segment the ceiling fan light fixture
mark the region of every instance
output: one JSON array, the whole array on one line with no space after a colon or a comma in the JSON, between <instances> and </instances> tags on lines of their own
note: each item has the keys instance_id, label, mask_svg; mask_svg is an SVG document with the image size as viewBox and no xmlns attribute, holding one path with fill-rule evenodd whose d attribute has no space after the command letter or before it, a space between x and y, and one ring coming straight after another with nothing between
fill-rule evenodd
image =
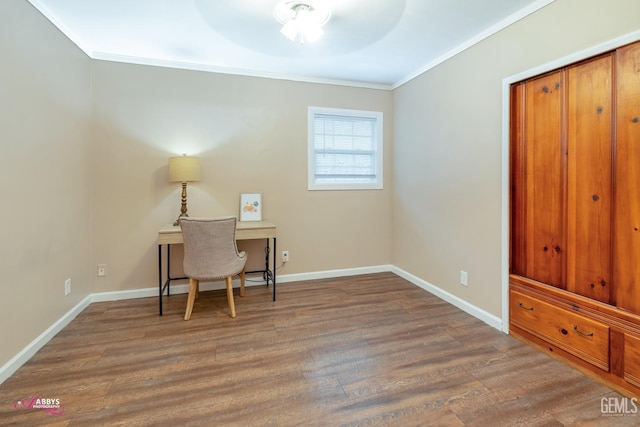
<instances>
[{"instance_id":1,"label":"ceiling fan light fixture","mask_svg":"<svg viewBox=\"0 0 640 427\"><path fill-rule=\"evenodd\" d=\"M290 40L295 41L298 37L301 44L318 40L324 33L322 26L327 23L331 16L331 11L322 1L314 0L281 0L276 6L274 14L277 20L284 25L280 32Z\"/></svg>"},{"instance_id":2,"label":"ceiling fan light fixture","mask_svg":"<svg viewBox=\"0 0 640 427\"><path fill-rule=\"evenodd\" d=\"M313 42L317 41L320 37L321 38L324 33L323 29L319 26L309 26L305 28L305 30L301 32L301 43L302 41L302 36L304 39L304 41Z\"/></svg>"},{"instance_id":3,"label":"ceiling fan light fixture","mask_svg":"<svg viewBox=\"0 0 640 427\"><path fill-rule=\"evenodd\" d=\"M284 24L280 31L282 34L286 36L289 40L293 41L296 39L298 32L298 26L294 19L290 19L286 24Z\"/></svg>"}]
</instances>

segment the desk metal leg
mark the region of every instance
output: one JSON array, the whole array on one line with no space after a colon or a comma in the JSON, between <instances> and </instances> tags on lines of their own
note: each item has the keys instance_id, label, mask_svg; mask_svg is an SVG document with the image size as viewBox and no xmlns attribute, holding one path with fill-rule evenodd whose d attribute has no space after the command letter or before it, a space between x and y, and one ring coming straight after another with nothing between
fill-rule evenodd
<instances>
[{"instance_id":1,"label":"desk metal leg","mask_svg":"<svg viewBox=\"0 0 640 427\"><path fill-rule=\"evenodd\" d=\"M167 296L170 296L170 283L171 279L170 272L170 260L171 262L170 249L171 245L169 243L167 246L167 280L166 284L167 290Z\"/></svg>"},{"instance_id":2,"label":"desk metal leg","mask_svg":"<svg viewBox=\"0 0 640 427\"><path fill-rule=\"evenodd\" d=\"M247 274L254 273L259 273L259 272L263 274L263 281L264 279L268 288L270 280L273 284L273 301L276 301L276 239L277 238L273 237L273 251L271 251L270 243L268 238L266 238L265 257L265 265L264 270L250 271L246 271ZM271 269L270 264L270 254L273 253L273 270Z\"/></svg>"},{"instance_id":3,"label":"desk metal leg","mask_svg":"<svg viewBox=\"0 0 640 427\"><path fill-rule=\"evenodd\" d=\"M161 317L163 313L162 304L162 296L163 292L162 279L162 245L158 245L158 275L159 297L159 314Z\"/></svg>"},{"instance_id":4,"label":"desk metal leg","mask_svg":"<svg viewBox=\"0 0 640 427\"><path fill-rule=\"evenodd\" d=\"M170 280L171 282L170 273L170 244L167 245L167 280L163 284L162 269L162 245L158 245L158 275L159 297L159 315L162 316L163 314L163 300L164 288L167 287L167 296L171 295L170 294Z\"/></svg>"},{"instance_id":5,"label":"desk metal leg","mask_svg":"<svg viewBox=\"0 0 640 427\"><path fill-rule=\"evenodd\" d=\"M271 278L270 262L269 260L271 252L269 238L266 238L265 257L265 268L263 272L263 278L266 282L267 288L269 284L269 281Z\"/></svg>"},{"instance_id":6,"label":"desk metal leg","mask_svg":"<svg viewBox=\"0 0 640 427\"><path fill-rule=\"evenodd\" d=\"M167 244L167 256L166 275L166 279L163 283L162 269L162 245L159 245L158 258L158 271L159 279L158 277L159 295L159 315L162 316L163 312L163 297L165 288L166 288L167 296L170 297L170 285L172 280L183 280L188 278L186 277L171 277L170 268L170 263L171 259L170 250L171 244Z\"/></svg>"}]
</instances>

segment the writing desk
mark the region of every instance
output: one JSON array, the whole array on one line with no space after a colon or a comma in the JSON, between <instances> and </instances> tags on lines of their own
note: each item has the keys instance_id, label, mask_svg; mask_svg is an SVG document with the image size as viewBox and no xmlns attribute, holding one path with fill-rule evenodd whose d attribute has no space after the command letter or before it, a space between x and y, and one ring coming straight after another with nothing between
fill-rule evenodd
<instances>
[{"instance_id":1,"label":"writing desk","mask_svg":"<svg viewBox=\"0 0 640 427\"><path fill-rule=\"evenodd\" d=\"M276 226L270 222L262 221L248 221L242 222L238 221L236 227L236 240L247 240L266 239L265 260L265 270L249 271L245 273L253 273L262 272L268 286L270 279L273 284L273 301L276 301ZM162 315L162 298L166 287L168 296L170 296L170 282L173 280L187 279L187 277L171 277L170 272L170 248L172 244L183 244L183 238L180 226L167 225L161 229L158 234L158 271L159 277L158 281L159 291L159 314ZM162 249L163 245L167 245L167 254L166 281L163 282L162 267ZM269 239L273 239L273 269L271 270L269 266L269 258L270 252Z\"/></svg>"}]
</instances>

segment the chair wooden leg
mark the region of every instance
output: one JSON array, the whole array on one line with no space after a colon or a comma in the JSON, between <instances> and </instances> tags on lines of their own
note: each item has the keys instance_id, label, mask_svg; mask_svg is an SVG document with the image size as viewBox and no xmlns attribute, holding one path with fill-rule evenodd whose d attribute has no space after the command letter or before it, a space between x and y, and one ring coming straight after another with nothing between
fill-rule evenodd
<instances>
[{"instance_id":1,"label":"chair wooden leg","mask_svg":"<svg viewBox=\"0 0 640 427\"><path fill-rule=\"evenodd\" d=\"M245 293L245 269L244 267L240 274L241 283L240 288L240 296L243 297L244 297Z\"/></svg>"},{"instance_id":2,"label":"chair wooden leg","mask_svg":"<svg viewBox=\"0 0 640 427\"><path fill-rule=\"evenodd\" d=\"M226 283L227 295L230 312L230 317L235 318L236 316L232 284L232 277L227 275L226 279Z\"/></svg>"},{"instance_id":3,"label":"chair wooden leg","mask_svg":"<svg viewBox=\"0 0 640 427\"><path fill-rule=\"evenodd\" d=\"M190 278L189 283L190 287L187 301L187 305L184 318L185 321L190 319L195 300L196 296L198 292L199 284L199 280Z\"/></svg>"}]
</instances>

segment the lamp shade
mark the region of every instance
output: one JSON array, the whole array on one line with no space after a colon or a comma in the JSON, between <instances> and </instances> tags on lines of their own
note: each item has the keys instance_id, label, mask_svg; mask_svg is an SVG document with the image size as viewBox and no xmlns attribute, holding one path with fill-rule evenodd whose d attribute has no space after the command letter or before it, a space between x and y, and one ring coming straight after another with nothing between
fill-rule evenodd
<instances>
[{"instance_id":1,"label":"lamp shade","mask_svg":"<svg viewBox=\"0 0 640 427\"><path fill-rule=\"evenodd\" d=\"M179 157L173 157L169 158L169 182L194 182L200 180L200 165L199 158L184 155Z\"/></svg>"}]
</instances>

